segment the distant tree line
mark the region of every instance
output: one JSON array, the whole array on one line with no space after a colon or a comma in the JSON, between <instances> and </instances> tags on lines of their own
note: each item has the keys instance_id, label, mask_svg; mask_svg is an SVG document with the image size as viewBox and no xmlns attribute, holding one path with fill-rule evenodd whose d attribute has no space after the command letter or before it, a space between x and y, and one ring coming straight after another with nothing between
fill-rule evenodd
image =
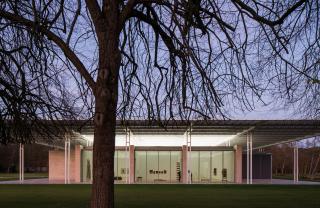
<instances>
[{"instance_id":1,"label":"distant tree line","mask_svg":"<svg viewBox=\"0 0 320 208\"><path fill-rule=\"evenodd\" d=\"M25 145L25 172L47 172L48 170L48 150L50 150L46 147L35 144L28 144L30 145ZM0 173L14 173L19 172L19 146L17 145L0 145Z\"/></svg>"},{"instance_id":2,"label":"distant tree line","mask_svg":"<svg viewBox=\"0 0 320 208\"><path fill-rule=\"evenodd\" d=\"M299 143L299 176L301 179L320 180L320 137L317 137L306 140ZM271 147L267 151L272 153L272 169L274 177L281 176L288 176L293 175L293 153L294 143L289 143L287 144L283 144Z\"/></svg>"}]
</instances>

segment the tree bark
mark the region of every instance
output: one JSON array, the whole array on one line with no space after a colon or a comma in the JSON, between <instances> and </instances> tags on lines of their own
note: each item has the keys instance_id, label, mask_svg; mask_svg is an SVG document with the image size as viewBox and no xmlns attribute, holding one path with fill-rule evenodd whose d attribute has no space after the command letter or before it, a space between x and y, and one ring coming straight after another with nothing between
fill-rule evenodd
<instances>
[{"instance_id":1,"label":"tree bark","mask_svg":"<svg viewBox=\"0 0 320 208\"><path fill-rule=\"evenodd\" d=\"M91 203L91 208L114 208L114 159L115 141L116 119L116 112L118 96L118 83L120 63L120 51L118 46L119 40L118 21L119 17L117 1L109 1L110 2L104 9L108 10L105 12L106 16L100 17L98 25L99 29L97 33L99 44L99 64L98 75L96 84L95 99L95 127L93 151L93 181Z\"/></svg>"}]
</instances>

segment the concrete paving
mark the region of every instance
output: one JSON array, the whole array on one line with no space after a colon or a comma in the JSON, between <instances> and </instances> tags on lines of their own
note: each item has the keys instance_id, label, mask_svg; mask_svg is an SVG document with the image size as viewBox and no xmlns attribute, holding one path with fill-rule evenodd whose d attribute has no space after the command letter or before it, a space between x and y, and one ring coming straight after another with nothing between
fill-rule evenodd
<instances>
[{"instance_id":1,"label":"concrete paving","mask_svg":"<svg viewBox=\"0 0 320 208\"><path fill-rule=\"evenodd\" d=\"M290 184L295 185L320 185L320 182L306 181L298 181L298 183L296 183L292 180L278 179L255 179L254 181L253 179L253 184L281 184L286 185ZM246 180L244 180L243 183L246 183Z\"/></svg>"},{"instance_id":2,"label":"concrete paving","mask_svg":"<svg viewBox=\"0 0 320 208\"><path fill-rule=\"evenodd\" d=\"M64 181L49 181L48 178L43 178L39 179L28 179L24 180L22 184L64 184ZM0 181L0 184L20 184L22 183L18 180L13 180L9 181Z\"/></svg>"}]
</instances>

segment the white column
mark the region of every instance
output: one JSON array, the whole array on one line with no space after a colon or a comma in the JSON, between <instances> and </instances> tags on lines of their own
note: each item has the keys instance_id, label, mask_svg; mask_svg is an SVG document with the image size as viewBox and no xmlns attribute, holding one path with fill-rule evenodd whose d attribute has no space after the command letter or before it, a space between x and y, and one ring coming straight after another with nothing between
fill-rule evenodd
<instances>
[{"instance_id":1,"label":"white column","mask_svg":"<svg viewBox=\"0 0 320 208\"><path fill-rule=\"evenodd\" d=\"M252 151L252 141L253 135L252 137L252 132L249 132L247 135L247 184L252 184L252 177L253 179L252 172L252 160L253 156Z\"/></svg>"},{"instance_id":2,"label":"white column","mask_svg":"<svg viewBox=\"0 0 320 208\"><path fill-rule=\"evenodd\" d=\"M66 185L67 183L67 138L65 141L64 154L65 152L64 159L64 166L65 164L64 169L64 180Z\"/></svg>"},{"instance_id":3,"label":"white column","mask_svg":"<svg viewBox=\"0 0 320 208\"><path fill-rule=\"evenodd\" d=\"M298 151L298 147L296 143L295 142L294 149L294 166L293 171L294 179L294 183L298 183L299 179L299 160Z\"/></svg>"},{"instance_id":4,"label":"white column","mask_svg":"<svg viewBox=\"0 0 320 208\"><path fill-rule=\"evenodd\" d=\"M296 147L296 159L297 157L296 162L296 181L299 182L299 149L297 145Z\"/></svg>"},{"instance_id":5,"label":"white column","mask_svg":"<svg viewBox=\"0 0 320 208\"><path fill-rule=\"evenodd\" d=\"M65 178L65 184L70 184L70 151L71 153L70 148L70 138L67 136L66 135L65 142L65 158L64 156L65 162L65 170L64 168L65 172L64 174Z\"/></svg>"},{"instance_id":6,"label":"white column","mask_svg":"<svg viewBox=\"0 0 320 208\"><path fill-rule=\"evenodd\" d=\"M24 145L20 143L19 146L19 179L20 183L23 183L24 181Z\"/></svg>"},{"instance_id":7,"label":"white column","mask_svg":"<svg viewBox=\"0 0 320 208\"><path fill-rule=\"evenodd\" d=\"M68 169L67 167L68 173L68 184L70 184L70 158L71 152L70 141L70 137L68 140Z\"/></svg>"},{"instance_id":8,"label":"white column","mask_svg":"<svg viewBox=\"0 0 320 208\"><path fill-rule=\"evenodd\" d=\"M252 184L253 175L252 171L253 173L253 166L252 162L253 158L252 149L253 149L252 145L253 141L252 142L253 138L253 135L250 131L250 184Z\"/></svg>"},{"instance_id":9,"label":"white column","mask_svg":"<svg viewBox=\"0 0 320 208\"><path fill-rule=\"evenodd\" d=\"M130 176L130 144L131 136L131 132L126 126L126 128L125 132L126 130L125 144L126 160L126 183L129 184L131 183Z\"/></svg>"},{"instance_id":10,"label":"white column","mask_svg":"<svg viewBox=\"0 0 320 208\"><path fill-rule=\"evenodd\" d=\"M246 181L248 185L249 183L249 179L250 181L249 176L249 170L250 172L249 163L249 150L250 152L249 147L250 149L249 144L249 136L247 133L247 142L246 140L247 144L246 143L247 147L247 152L246 157L247 155L246 159L246 163L247 161L246 166Z\"/></svg>"},{"instance_id":11,"label":"white column","mask_svg":"<svg viewBox=\"0 0 320 208\"><path fill-rule=\"evenodd\" d=\"M191 148L192 144L191 141L192 143L191 136L191 128L190 126L186 132L186 136L187 152L187 172L188 170L187 175L187 183L190 184L192 183L191 176L192 174L190 169L191 165Z\"/></svg>"}]
</instances>

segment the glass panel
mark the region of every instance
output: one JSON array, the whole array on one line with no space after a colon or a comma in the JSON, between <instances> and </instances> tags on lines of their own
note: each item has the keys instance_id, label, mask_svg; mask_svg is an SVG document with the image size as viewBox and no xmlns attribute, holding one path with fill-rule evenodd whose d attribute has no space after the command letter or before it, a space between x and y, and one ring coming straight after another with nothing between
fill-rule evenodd
<instances>
[{"instance_id":1,"label":"glass panel","mask_svg":"<svg viewBox=\"0 0 320 208\"><path fill-rule=\"evenodd\" d=\"M191 165L190 163L191 169L190 167L191 173L191 182L199 182L199 151L192 151L191 154Z\"/></svg>"},{"instance_id":2,"label":"glass panel","mask_svg":"<svg viewBox=\"0 0 320 208\"><path fill-rule=\"evenodd\" d=\"M210 158L211 160L209 151L200 151L200 180L199 182L207 183L210 182Z\"/></svg>"},{"instance_id":3,"label":"glass panel","mask_svg":"<svg viewBox=\"0 0 320 208\"><path fill-rule=\"evenodd\" d=\"M222 151L212 151L211 154L211 166L212 182L221 182L222 180Z\"/></svg>"},{"instance_id":4,"label":"glass panel","mask_svg":"<svg viewBox=\"0 0 320 208\"><path fill-rule=\"evenodd\" d=\"M115 181L117 179L118 175L118 168L117 170L118 165L117 162L118 162L117 158L118 160L118 151L115 151L114 156L114 175Z\"/></svg>"},{"instance_id":5,"label":"glass panel","mask_svg":"<svg viewBox=\"0 0 320 208\"><path fill-rule=\"evenodd\" d=\"M127 165L128 161L126 160L127 156L127 153L124 151L117 151L117 177L115 177L115 179L116 181L125 182L127 177L127 175L129 171L127 167Z\"/></svg>"},{"instance_id":6,"label":"glass panel","mask_svg":"<svg viewBox=\"0 0 320 208\"><path fill-rule=\"evenodd\" d=\"M92 178L92 151L88 150L82 150L82 181L85 182L91 182Z\"/></svg>"},{"instance_id":7,"label":"glass panel","mask_svg":"<svg viewBox=\"0 0 320 208\"><path fill-rule=\"evenodd\" d=\"M170 151L159 151L159 167L158 171L159 179L158 181L160 182L164 182L166 183L170 182Z\"/></svg>"},{"instance_id":8,"label":"glass panel","mask_svg":"<svg viewBox=\"0 0 320 208\"><path fill-rule=\"evenodd\" d=\"M147 172L146 165L147 162L146 157L147 155L146 151L136 151L135 154L135 182L139 183L146 183Z\"/></svg>"},{"instance_id":9,"label":"glass panel","mask_svg":"<svg viewBox=\"0 0 320 208\"><path fill-rule=\"evenodd\" d=\"M182 174L181 159L181 152L179 151L171 151L171 165L170 163L171 169L171 182L176 183L181 182L182 178Z\"/></svg>"},{"instance_id":10,"label":"glass panel","mask_svg":"<svg viewBox=\"0 0 320 208\"><path fill-rule=\"evenodd\" d=\"M159 169L158 162L158 151L147 151L147 182L152 183L157 182L159 178L158 177L158 167Z\"/></svg>"},{"instance_id":11,"label":"glass panel","mask_svg":"<svg viewBox=\"0 0 320 208\"><path fill-rule=\"evenodd\" d=\"M223 161L224 166L223 173L225 173L226 175L223 174L223 180L225 180L229 182L234 182L234 152L232 151L224 151L224 163Z\"/></svg>"}]
</instances>

